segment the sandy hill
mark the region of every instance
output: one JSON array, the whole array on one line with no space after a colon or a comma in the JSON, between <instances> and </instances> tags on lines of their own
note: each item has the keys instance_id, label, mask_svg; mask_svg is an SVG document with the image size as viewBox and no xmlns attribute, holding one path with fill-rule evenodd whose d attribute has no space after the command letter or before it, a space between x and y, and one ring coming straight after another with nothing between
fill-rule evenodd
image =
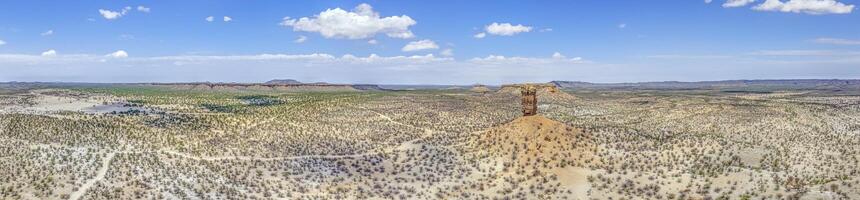
<instances>
[{"instance_id":1,"label":"sandy hill","mask_svg":"<svg viewBox=\"0 0 860 200\"><path fill-rule=\"evenodd\" d=\"M484 85L474 85L470 90L471 92L482 93L486 93L491 91L491 89Z\"/></svg>"},{"instance_id":2,"label":"sandy hill","mask_svg":"<svg viewBox=\"0 0 860 200\"><path fill-rule=\"evenodd\" d=\"M494 156L513 159L518 161L522 164L540 164L547 162L560 164L581 166L588 160L593 159L592 151L595 146L590 136L579 129L574 128L542 116L541 115L521 117L476 136L470 140L470 145L478 150L485 151Z\"/></svg>"},{"instance_id":3,"label":"sandy hill","mask_svg":"<svg viewBox=\"0 0 860 200\"><path fill-rule=\"evenodd\" d=\"M501 166L501 170L484 181L499 183L496 188L516 188L523 185L528 185L546 189L533 194L514 196L518 198L531 199L588 199L591 186L586 178L593 173L591 169L600 161L595 153L597 148L590 135L579 129L571 127L556 121L538 115L534 116L521 117L510 122L490 129L482 134L472 136L467 144L467 148L486 165ZM514 195L517 190L501 190L504 195Z\"/></svg>"}]
</instances>

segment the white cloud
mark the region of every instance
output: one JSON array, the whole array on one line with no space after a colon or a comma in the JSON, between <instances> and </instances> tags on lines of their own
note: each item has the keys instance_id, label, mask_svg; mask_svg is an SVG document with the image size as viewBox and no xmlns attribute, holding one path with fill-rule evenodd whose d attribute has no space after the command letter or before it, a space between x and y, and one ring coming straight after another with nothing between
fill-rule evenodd
<instances>
[{"instance_id":1,"label":"white cloud","mask_svg":"<svg viewBox=\"0 0 860 200\"><path fill-rule=\"evenodd\" d=\"M378 41L374 39L370 39L372 40L368 40L367 43L370 44L374 44L372 45L378 44Z\"/></svg>"},{"instance_id":2,"label":"white cloud","mask_svg":"<svg viewBox=\"0 0 860 200\"><path fill-rule=\"evenodd\" d=\"M257 65L268 65L281 66L286 63L290 66L314 66L354 68L356 66L361 66L363 70L374 68L381 68L389 70L413 70L420 65L426 65L453 61L453 58L442 58L436 57L432 54L408 56L394 56L388 57L371 54L366 57L360 57L349 54L338 57L328 54L316 54L270 54L248 55L220 56L171 56L163 57L143 58L144 61L155 62L167 62L173 65L192 65L203 66L239 64L253 62ZM334 70L339 72L345 70Z\"/></svg>"},{"instance_id":3,"label":"white cloud","mask_svg":"<svg viewBox=\"0 0 860 200\"><path fill-rule=\"evenodd\" d=\"M474 37L480 39L486 37L486 33L482 32L481 33L475 34Z\"/></svg>"},{"instance_id":4,"label":"white cloud","mask_svg":"<svg viewBox=\"0 0 860 200\"><path fill-rule=\"evenodd\" d=\"M433 40L423 40L410 42L402 48L402 51L407 52L413 51L417 51L431 49L438 49L439 47Z\"/></svg>"},{"instance_id":5,"label":"white cloud","mask_svg":"<svg viewBox=\"0 0 860 200\"><path fill-rule=\"evenodd\" d=\"M301 79L311 82L322 81L334 83L407 84L471 84L477 82L488 84L496 84L516 82L543 82L565 78L569 80L581 77L603 76L604 74L588 74L595 68L598 72L615 71L627 71L613 68L599 67L586 63L581 64L567 60L557 60L546 58L524 58L520 61L475 62L427 54L408 56L390 56L373 54L361 56L351 55L334 56L327 54L308 54L302 55L282 54L228 55L214 55L210 56L188 55L153 57L130 57L123 59L113 59L98 55L59 54L55 57L45 57L37 55L0 54L0 77L0 81L37 81L41 80L64 81L135 82L185 82L208 81L243 82L258 82L268 80L280 74L301 74ZM235 73L238 67L252 73ZM524 69L536 69L527 73L522 73ZM188 76L188 72L194 72L195 76Z\"/></svg>"},{"instance_id":6,"label":"white cloud","mask_svg":"<svg viewBox=\"0 0 860 200\"><path fill-rule=\"evenodd\" d=\"M755 10L764 11L773 11L797 13L816 14L847 14L853 12L854 5L849 5L833 0L789 0L786 2L779 0L767 0L763 3L752 8Z\"/></svg>"},{"instance_id":7,"label":"white cloud","mask_svg":"<svg viewBox=\"0 0 860 200\"><path fill-rule=\"evenodd\" d=\"M710 3L713 1L711 0L704 0L705 3Z\"/></svg>"},{"instance_id":8,"label":"white cloud","mask_svg":"<svg viewBox=\"0 0 860 200\"><path fill-rule=\"evenodd\" d=\"M58 53L54 50L52 49L41 53L41 56L56 56L57 54Z\"/></svg>"},{"instance_id":9,"label":"white cloud","mask_svg":"<svg viewBox=\"0 0 860 200\"><path fill-rule=\"evenodd\" d=\"M508 57L496 55L490 55L484 58L473 58L469 60L471 63L484 64L507 65L539 65L562 64L570 64L585 63L589 63L588 61L584 61L581 57L568 58L565 56L557 52L556 52L549 58L520 57Z\"/></svg>"},{"instance_id":10,"label":"white cloud","mask_svg":"<svg viewBox=\"0 0 860 200\"><path fill-rule=\"evenodd\" d=\"M823 50L764 50L760 51L749 53L749 55L762 56L786 56L791 57L812 56L860 56L860 52L854 51L845 51Z\"/></svg>"},{"instance_id":11,"label":"white cloud","mask_svg":"<svg viewBox=\"0 0 860 200\"><path fill-rule=\"evenodd\" d=\"M384 62L393 63L410 63L414 64L419 63L426 63L444 61L451 61L451 58L440 58L436 57L432 54L421 55L407 56L399 56L385 57L372 54L367 57L357 57L351 54L347 54L336 60L339 61L356 62L375 63L380 63Z\"/></svg>"},{"instance_id":12,"label":"white cloud","mask_svg":"<svg viewBox=\"0 0 860 200\"><path fill-rule=\"evenodd\" d=\"M1 40L0 41L0 46L7 44L6 43L5 41Z\"/></svg>"},{"instance_id":13,"label":"white cloud","mask_svg":"<svg viewBox=\"0 0 860 200\"><path fill-rule=\"evenodd\" d=\"M229 22L233 20L232 18L228 16L224 16L223 19L224 22Z\"/></svg>"},{"instance_id":14,"label":"white cloud","mask_svg":"<svg viewBox=\"0 0 860 200\"><path fill-rule=\"evenodd\" d=\"M393 38L411 38L415 35L408 29L417 22L410 17L405 15L398 16L380 17L379 13L375 12L371 6L367 4L360 4L351 11L346 11L340 8L328 9L312 17L303 17L296 20L286 16L280 24L284 26L293 27L293 31L318 32L324 37L329 38L364 39L372 37L378 34L383 34Z\"/></svg>"},{"instance_id":15,"label":"white cloud","mask_svg":"<svg viewBox=\"0 0 860 200\"><path fill-rule=\"evenodd\" d=\"M722 3L722 7L727 8L740 7L745 6L752 3L756 1L757 0L727 0L723 5ZM708 3L707 1L706 3Z\"/></svg>"},{"instance_id":16,"label":"white cloud","mask_svg":"<svg viewBox=\"0 0 860 200\"><path fill-rule=\"evenodd\" d=\"M627 24L623 23L622 23L618 25L618 28L622 29L626 28Z\"/></svg>"},{"instance_id":17,"label":"white cloud","mask_svg":"<svg viewBox=\"0 0 860 200\"><path fill-rule=\"evenodd\" d=\"M122 16L123 14L119 12L111 11L109 10L99 9L99 12L105 19L112 20L116 19Z\"/></svg>"},{"instance_id":18,"label":"white cloud","mask_svg":"<svg viewBox=\"0 0 860 200\"><path fill-rule=\"evenodd\" d=\"M450 57L454 55L453 50L451 49L446 49L442 51L439 53L443 56Z\"/></svg>"},{"instance_id":19,"label":"white cloud","mask_svg":"<svg viewBox=\"0 0 860 200\"><path fill-rule=\"evenodd\" d=\"M209 22L213 22L214 20L214 16L209 16L204 19Z\"/></svg>"},{"instance_id":20,"label":"white cloud","mask_svg":"<svg viewBox=\"0 0 860 200\"><path fill-rule=\"evenodd\" d=\"M313 54L269 54L247 55L210 56L166 56L149 58L150 60L165 61L177 61L191 63L198 63L210 61L262 61L293 60L303 60L308 61L312 60L319 61L333 60L336 58L329 54L324 54L317 53Z\"/></svg>"},{"instance_id":21,"label":"white cloud","mask_svg":"<svg viewBox=\"0 0 860 200\"><path fill-rule=\"evenodd\" d=\"M845 45L860 45L860 40L855 40L836 38L818 38L812 41L822 44Z\"/></svg>"},{"instance_id":22,"label":"white cloud","mask_svg":"<svg viewBox=\"0 0 860 200\"><path fill-rule=\"evenodd\" d=\"M550 32L554 30L551 28L543 28L545 29L540 29L539 32Z\"/></svg>"},{"instance_id":23,"label":"white cloud","mask_svg":"<svg viewBox=\"0 0 860 200\"><path fill-rule=\"evenodd\" d=\"M46 36L53 35L54 31L53 30L49 30L40 34L42 36Z\"/></svg>"},{"instance_id":24,"label":"white cloud","mask_svg":"<svg viewBox=\"0 0 860 200\"><path fill-rule=\"evenodd\" d=\"M127 58L129 56L127 52L123 50L119 50L110 54L106 55L107 57L118 58Z\"/></svg>"},{"instance_id":25,"label":"white cloud","mask_svg":"<svg viewBox=\"0 0 860 200\"><path fill-rule=\"evenodd\" d=\"M644 56L645 58L656 59L676 60L683 59L689 60L700 59L733 59L737 58L735 56L725 55L690 55L668 54L664 54L662 55L656 55Z\"/></svg>"},{"instance_id":26,"label":"white cloud","mask_svg":"<svg viewBox=\"0 0 860 200\"><path fill-rule=\"evenodd\" d=\"M486 33L503 36L510 36L521 33L526 32L530 32L533 28L529 26L525 26L520 24L516 25L513 25L509 23L502 23L500 24L495 22L485 27Z\"/></svg>"},{"instance_id":27,"label":"white cloud","mask_svg":"<svg viewBox=\"0 0 860 200\"><path fill-rule=\"evenodd\" d=\"M463 60L430 54L410 56L389 56L372 54L368 56L313 54L296 55L288 54L220 55L205 56L187 55L152 57L130 57L123 59L112 59L103 55L58 54L52 58L38 55L0 54L0 81L49 81L146 82L194 82L199 81L258 82L268 80L280 74L301 74L301 79L312 82L400 84L470 84L474 83L495 84L522 82L543 82L555 80L577 80L595 82L622 82L635 81L743 79L824 77L833 78L850 78L860 76L860 51L831 51L808 51L804 54L842 56L758 56L743 54L727 59L709 56L707 61L690 61L678 56L670 56L660 60L639 60L617 63L597 63L571 56L562 59L554 58L549 54L543 57L509 57L497 55ZM250 73L235 73L238 68ZM796 55L805 53L799 52L782 52Z\"/></svg>"},{"instance_id":28,"label":"white cloud","mask_svg":"<svg viewBox=\"0 0 860 200\"><path fill-rule=\"evenodd\" d=\"M103 9L99 9L99 11L100 15L109 20L113 20L128 14L128 12L132 10L132 7L128 6L125 6L127 7L123 7L120 11L114 11ZM149 12L150 10L151 9L142 6L138 6L136 10L143 12Z\"/></svg>"},{"instance_id":29,"label":"white cloud","mask_svg":"<svg viewBox=\"0 0 860 200\"><path fill-rule=\"evenodd\" d=\"M137 10L141 12L146 12L146 13L150 12L151 9L147 7L145 7L141 5L142 6L137 6Z\"/></svg>"},{"instance_id":30,"label":"white cloud","mask_svg":"<svg viewBox=\"0 0 860 200\"><path fill-rule=\"evenodd\" d=\"M294 39L294 43L302 43L306 41L307 39L307 37L302 35L300 35L295 41Z\"/></svg>"},{"instance_id":31,"label":"white cloud","mask_svg":"<svg viewBox=\"0 0 860 200\"><path fill-rule=\"evenodd\" d=\"M130 34L120 34L118 37L119 40L131 40L135 39L135 36Z\"/></svg>"}]
</instances>

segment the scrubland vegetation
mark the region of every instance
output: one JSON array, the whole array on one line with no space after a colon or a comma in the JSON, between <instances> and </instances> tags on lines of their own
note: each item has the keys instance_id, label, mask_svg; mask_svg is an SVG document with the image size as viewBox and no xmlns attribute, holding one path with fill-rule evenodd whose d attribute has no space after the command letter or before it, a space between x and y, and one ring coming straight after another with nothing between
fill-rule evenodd
<instances>
[{"instance_id":1,"label":"scrubland vegetation","mask_svg":"<svg viewBox=\"0 0 860 200\"><path fill-rule=\"evenodd\" d=\"M475 92L460 90L330 92L203 91L126 86L97 88L37 89L0 92L0 199L395 199L860 199L860 95L817 91L731 92L696 90L685 91L619 90L569 91L573 98L539 98L540 116L520 118L519 97L509 93ZM123 105L121 112L94 112L92 108L107 105Z\"/></svg>"}]
</instances>

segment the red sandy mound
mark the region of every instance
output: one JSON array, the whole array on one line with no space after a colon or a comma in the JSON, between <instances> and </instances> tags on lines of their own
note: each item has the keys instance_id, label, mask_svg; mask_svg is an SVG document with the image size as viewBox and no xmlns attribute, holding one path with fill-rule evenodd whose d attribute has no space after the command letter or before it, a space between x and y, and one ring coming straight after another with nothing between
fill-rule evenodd
<instances>
[{"instance_id":1,"label":"red sandy mound","mask_svg":"<svg viewBox=\"0 0 860 200\"><path fill-rule=\"evenodd\" d=\"M593 152L596 148L589 134L585 134L581 130L541 116L537 115L518 118L506 124L493 128L471 140L469 145L476 151L484 152L490 156L496 156L502 158L509 158L515 160L517 164L536 165L582 166L595 161Z\"/></svg>"}]
</instances>

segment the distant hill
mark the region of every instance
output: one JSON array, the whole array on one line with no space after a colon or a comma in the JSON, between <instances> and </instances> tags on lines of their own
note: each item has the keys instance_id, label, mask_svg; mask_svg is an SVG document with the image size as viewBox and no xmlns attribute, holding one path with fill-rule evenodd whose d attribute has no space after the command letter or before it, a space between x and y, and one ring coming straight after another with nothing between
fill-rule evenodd
<instances>
[{"instance_id":1,"label":"distant hill","mask_svg":"<svg viewBox=\"0 0 860 200\"><path fill-rule=\"evenodd\" d=\"M298 80L290 79L275 79L266 82L263 84L302 84L302 82L296 81Z\"/></svg>"},{"instance_id":2,"label":"distant hill","mask_svg":"<svg viewBox=\"0 0 860 200\"><path fill-rule=\"evenodd\" d=\"M745 88L768 89L854 89L860 88L860 80L852 79L847 80L835 79L786 79L782 80L736 80L714 81L688 82L669 81L659 82L620 83L593 83L577 81L551 81L550 83L562 88L585 89L726 89Z\"/></svg>"}]
</instances>

